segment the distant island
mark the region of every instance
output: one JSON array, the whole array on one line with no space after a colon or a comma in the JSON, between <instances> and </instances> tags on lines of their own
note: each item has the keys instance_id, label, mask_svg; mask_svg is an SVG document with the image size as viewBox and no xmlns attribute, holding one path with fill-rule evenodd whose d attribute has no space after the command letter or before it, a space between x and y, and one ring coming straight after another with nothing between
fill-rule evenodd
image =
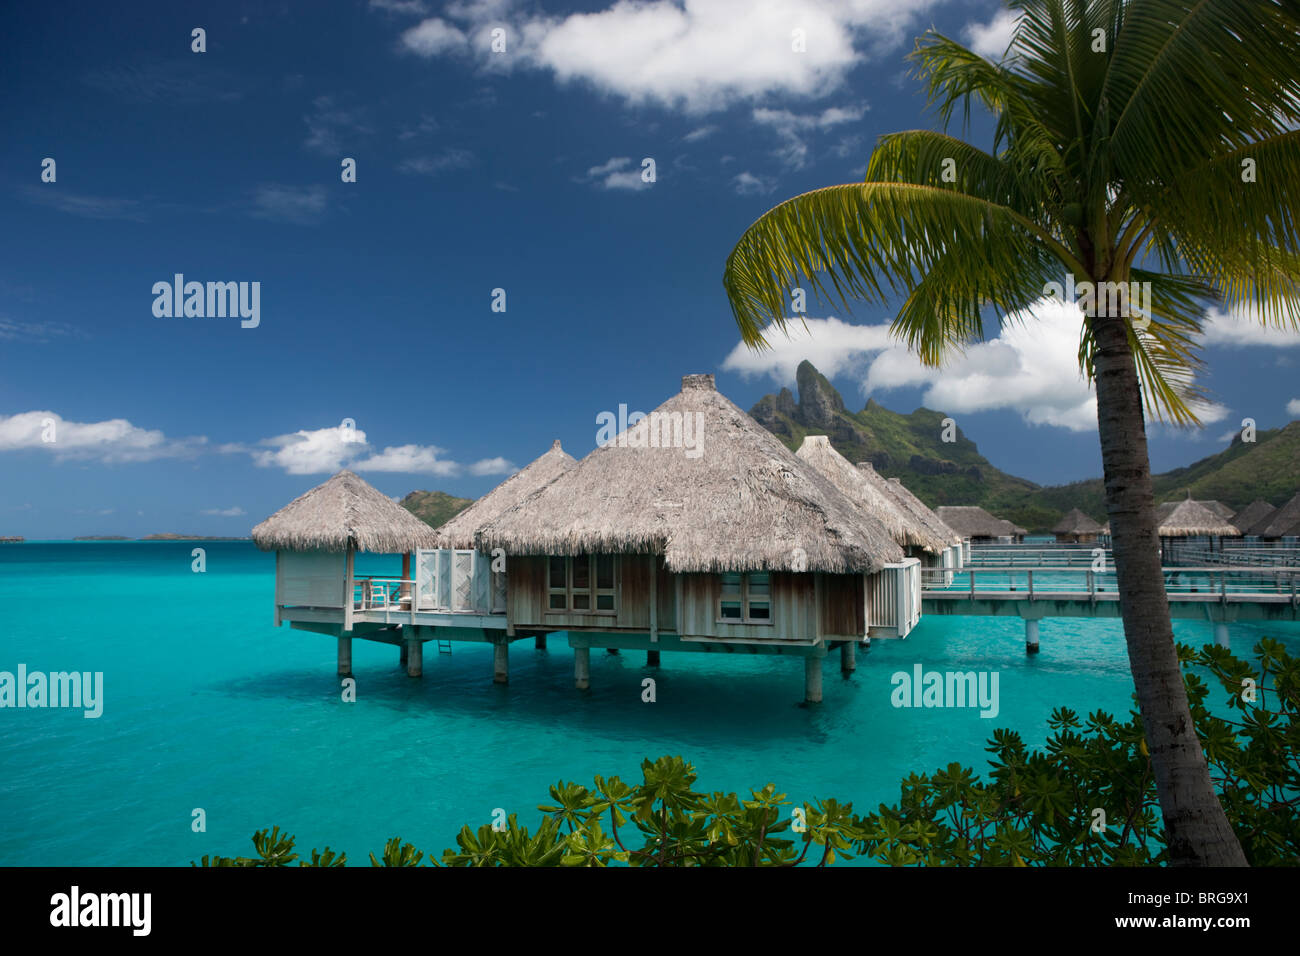
<instances>
[{"instance_id":1,"label":"distant island","mask_svg":"<svg viewBox=\"0 0 1300 956\"><path fill-rule=\"evenodd\" d=\"M431 526L436 528L445 523L472 503L473 499L456 497L440 491L429 491L419 490L411 492L401 499L400 505Z\"/></svg>"},{"instance_id":2,"label":"distant island","mask_svg":"<svg viewBox=\"0 0 1300 956\"><path fill-rule=\"evenodd\" d=\"M0 536L0 543L22 543L25 539L21 536Z\"/></svg>"},{"instance_id":3,"label":"distant island","mask_svg":"<svg viewBox=\"0 0 1300 956\"><path fill-rule=\"evenodd\" d=\"M137 538L133 538L126 536L109 535L93 536L80 536L70 539L76 542L103 541L238 541L252 540L247 536L240 537L218 536L207 536L171 533L159 533ZM22 541L21 537L16 539L0 539Z\"/></svg>"}]
</instances>

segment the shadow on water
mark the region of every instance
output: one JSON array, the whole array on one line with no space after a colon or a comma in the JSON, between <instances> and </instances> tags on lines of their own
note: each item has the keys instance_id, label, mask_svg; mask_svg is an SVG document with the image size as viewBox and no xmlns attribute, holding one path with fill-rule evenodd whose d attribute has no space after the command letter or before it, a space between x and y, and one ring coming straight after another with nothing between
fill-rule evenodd
<instances>
[{"instance_id":1,"label":"shadow on water","mask_svg":"<svg viewBox=\"0 0 1300 956\"><path fill-rule=\"evenodd\" d=\"M766 738L805 744L826 738L851 702L852 681L841 681L837 668L826 665L826 703L811 708L802 704L803 668L799 659L781 660L779 666L747 667L752 661L707 662L712 666L692 668L689 659L672 666L673 655L664 654L665 667L649 668L630 651L618 657L592 652L591 689L582 692L573 686L573 663L567 649L555 653L529 650L511 654L511 683L493 684L489 654L464 654L458 661L426 652L422 678L409 678L397 667L375 662L354 663L358 705L383 707L404 719L482 720L594 734L604 737L641 740L651 738L683 743L760 733ZM307 663L302 670L282 670L210 684L209 691L228 696L343 706L339 680L326 669ZM643 701L643 678L656 680L654 702Z\"/></svg>"}]
</instances>

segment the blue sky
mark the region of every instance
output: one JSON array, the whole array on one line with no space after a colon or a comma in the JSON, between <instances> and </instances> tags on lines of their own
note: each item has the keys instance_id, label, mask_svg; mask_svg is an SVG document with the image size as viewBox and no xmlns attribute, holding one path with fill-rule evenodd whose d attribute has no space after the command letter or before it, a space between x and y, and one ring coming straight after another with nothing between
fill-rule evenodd
<instances>
[{"instance_id":1,"label":"blue sky","mask_svg":"<svg viewBox=\"0 0 1300 956\"><path fill-rule=\"evenodd\" d=\"M886 311L864 306L845 316L810 303L811 330L758 357L741 349L720 282L724 259L746 226L772 205L807 188L858 179L880 133L932 124L903 56L930 25L995 55L1011 24L991 0L660 0L571 4L485 0L344 0L328 3L25 4L7 7L0 32L0 483L0 533L42 537L172 531L235 535L346 463L391 496L424 487L475 497L560 439L578 457L595 447L597 414L622 404L648 411L677 390L681 373L715 371L720 389L744 408L791 379L800 358L811 357L858 408L870 396L900 412L925 404L949 412L999 468L1048 484L1100 474L1089 393L1070 366L1078 325L1046 309L1039 322L977 348L942 373L923 372L883 334ZM1205 336L1215 406L1198 432L1153 428L1153 464L1159 471L1206 456L1248 415L1266 429L1300 416L1300 336L1263 333L1216 315ZM152 287L179 272L189 281L260 283L259 325L242 329L238 318L156 317ZM792 28L805 29L806 52L791 51ZM356 182L341 181L343 159L356 160ZM356 422L355 442L340 441L343 419ZM42 182L43 159L55 159L55 182ZM205 30L206 52L193 52L193 28ZM493 289L505 289L505 312L493 312ZM496 28L505 30L505 52L490 49ZM642 181L643 160L654 159L655 182Z\"/></svg>"}]
</instances>

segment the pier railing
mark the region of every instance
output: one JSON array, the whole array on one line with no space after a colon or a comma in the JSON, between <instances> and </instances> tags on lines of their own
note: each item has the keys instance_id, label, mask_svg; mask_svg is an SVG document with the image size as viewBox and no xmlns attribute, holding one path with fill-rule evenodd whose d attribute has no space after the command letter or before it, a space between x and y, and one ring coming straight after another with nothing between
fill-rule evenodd
<instances>
[{"instance_id":1,"label":"pier railing","mask_svg":"<svg viewBox=\"0 0 1300 956\"><path fill-rule=\"evenodd\" d=\"M1058 566L1025 567L1010 565L970 567L954 573L934 568L921 569L925 596L951 598L987 596L1032 600L1040 598L1087 597L1091 600L1119 598L1114 569L1100 572L1087 568L1065 568ZM1199 601L1289 601L1293 606L1300 607L1300 569L1279 568L1165 567L1162 571L1170 600ZM952 575L951 584L945 584L948 573Z\"/></svg>"},{"instance_id":2,"label":"pier railing","mask_svg":"<svg viewBox=\"0 0 1300 956\"><path fill-rule=\"evenodd\" d=\"M1260 545L1228 546L1218 551L1200 548L1171 550L1171 557L1192 563L1251 567L1279 567L1300 568L1300 548Z\"/></svg>"},{"instance_id":3,"label":"pier railing","mask_svg":"<svg viewBox=\"0 0 1300 956\"><path fill-rule=\"evenodd\" d=\"M1063 545L1052 547L1028 547L1021 545L994 545L973 547L967 563L973 566L1055 568L1090 566L1094 560L1094 549L1101 548L1109 562L1111 549L1098 545Z\"/></svg>"}]
</instances>

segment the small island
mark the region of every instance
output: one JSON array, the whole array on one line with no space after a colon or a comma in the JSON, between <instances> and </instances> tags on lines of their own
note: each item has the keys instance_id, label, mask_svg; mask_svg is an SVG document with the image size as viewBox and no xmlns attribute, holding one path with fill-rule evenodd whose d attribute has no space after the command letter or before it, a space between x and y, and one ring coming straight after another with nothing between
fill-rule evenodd
<instances>
[{"instance_id":1,"label":"small island","mask_svg":"<svg viewBox=\"0 0 1300 956\"><path fill-rule=\"evenodd\" d=\"M0 543L22 543L25 539L21 536L0 536Z\"/></svg>"},{"instance_id":2,"label":"small island","mask_svg":"<svg viewBox=\"0 0 1300 956\"><path fill-rule=\"evenodd\" d=\"M140 541L236 541L250 540L248 536L239 537L223 536L209 536L167 533L158 533L139 538Z\"/></svg>"}]
</instances>

